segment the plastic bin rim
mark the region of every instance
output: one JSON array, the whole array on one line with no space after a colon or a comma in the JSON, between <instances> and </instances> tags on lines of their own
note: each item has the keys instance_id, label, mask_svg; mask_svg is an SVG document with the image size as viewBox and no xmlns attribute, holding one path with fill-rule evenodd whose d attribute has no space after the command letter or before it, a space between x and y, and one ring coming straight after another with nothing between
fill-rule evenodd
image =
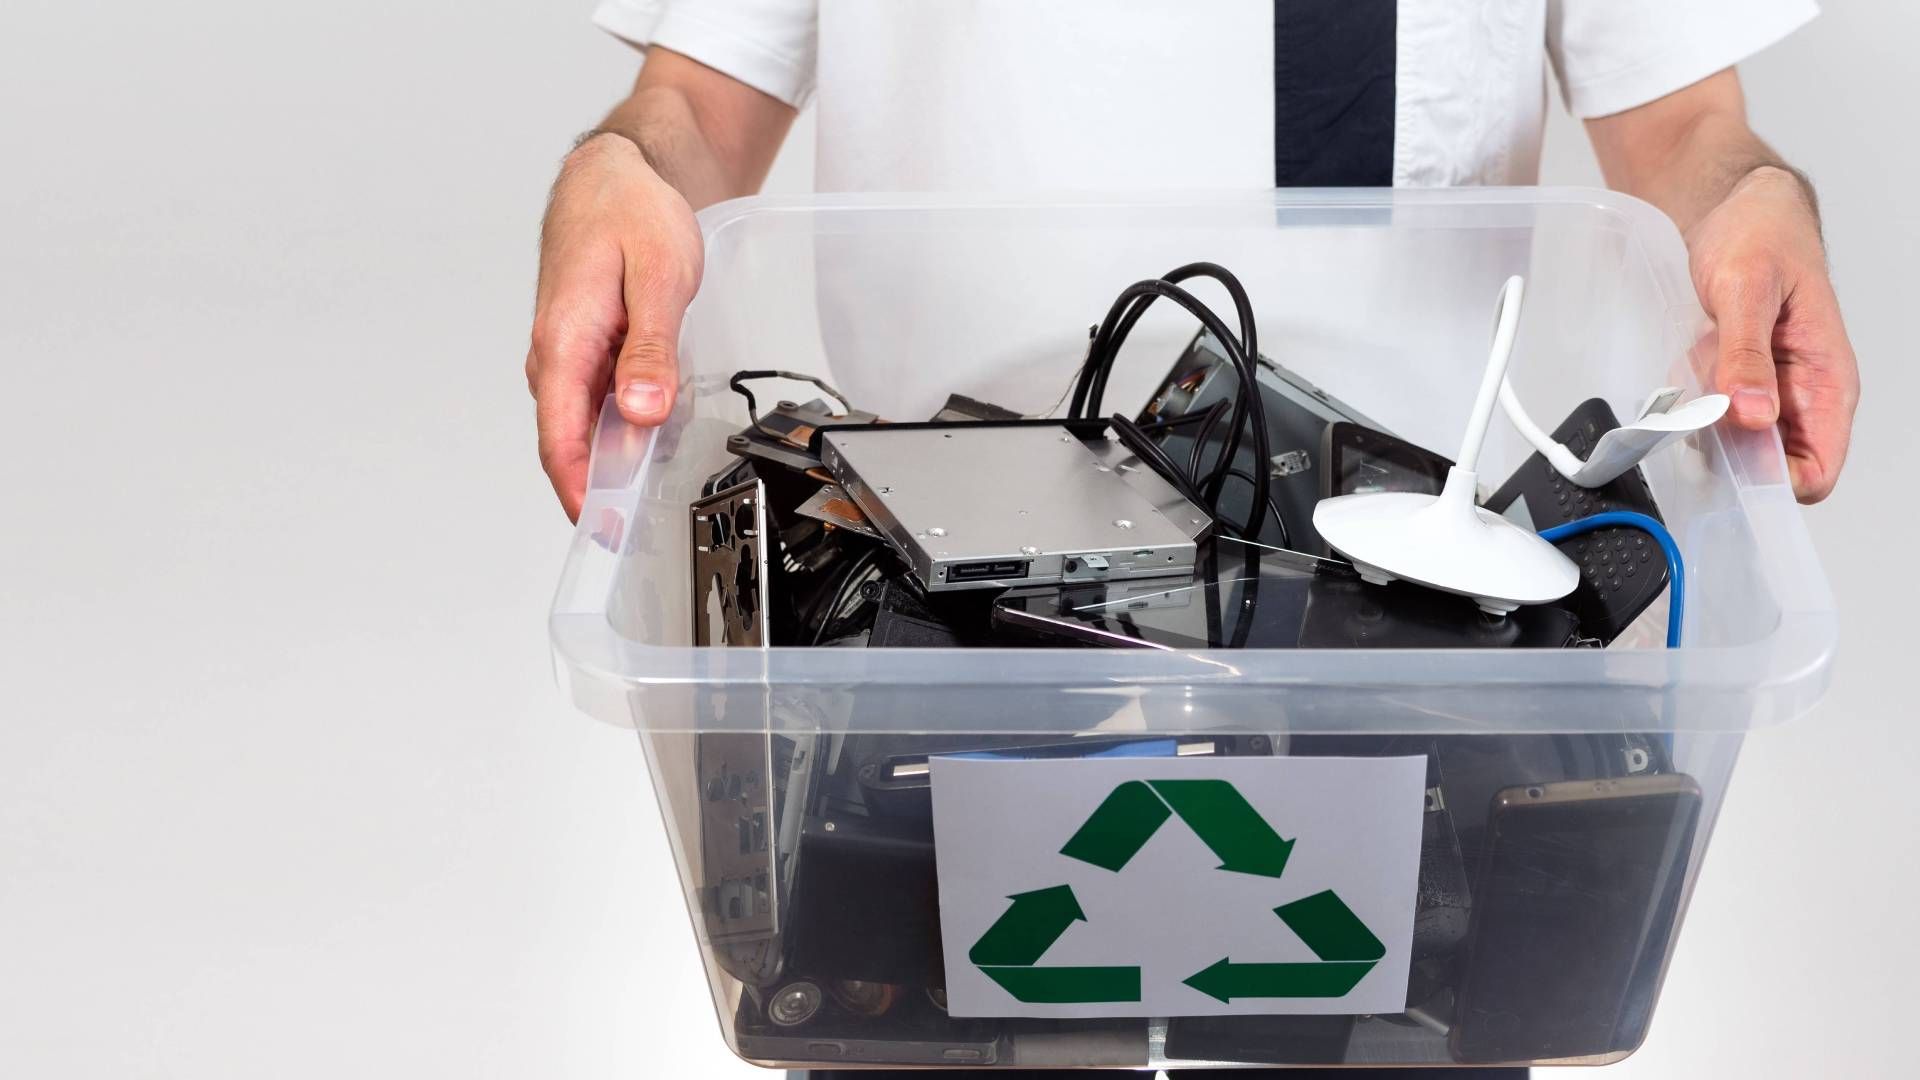
<instances>
[{"instance_id":1,"label":"plastic bin rim","mask_svg":"<svg viewBox=\"0 0 1920 1080\"><path fill-rule=\"evenodd\" d=\"M807 195L749 195L712 204L695 214L704 231L710 234L740 219L767 212L863 211L1015 208L1026 209L1124 209L1132 207L1193 208L1267 205L1279 208L1326 208L1335 209L1442 206L1589 206L1637 219L1637 224L1671 225L1664 212L1638 198L1609 189L1567 185L1555 186L1516 185L1437 188L1226 188L1153 190L1051 189L1017 193L952 191L818 193Z\"/></svg>"},{"instance_id":2,"label":"plastic bin rim","mask_svg":"<svg viewBox=\"0 0 1920 1080\"><path fill-rule=\"evenodd\" d=\"M1047 189L1023 192L979 191L851 192L745 196L712 204L696 213L696 219L709 245L721 232L748 219L773 215L860 212L1020 209L1098 210L1263 207L1279 210L1342 210L1544 206L1587 207L1625 218L1638 242L1655 240L1685 263L1685 247L1671 218L1652 204L1618 191L1575 185L1386 188L1358 187L1135 189ZM1684 280L1675 281L1656 274L1655 287L1668 308L1696 303Z\"/></svg>"},{"instance_id":3,"label":"plastic bin rim","mask_svg":"<svg viewBox=\"0 0 1920 1080\"><path fill-rule=\"evenodd\" d=\"M1021 649L905 650L840 650L793 647L720 650L640 643L619 634L603 606L583 606L562 584L548 620L553 659L584 709L589 696L579 679L622 694L669 687L723 688L761 686L775 692L830 692L866 686L939 690L987 685L1086 693L1169 692L1181 687L1210 694L1277 693L1291 688L1370 695L1458 685L1440 677L1382 677L1379 651L1354 649L1193 651ZM1677 650L1395 650L1393 669L1405 673L1443 671L1448 660L1495 654L1511 662L1500 676L1474 685L1496 695L1619 689L1685 695L1691 699L1772 696L1784 707L1759 710L1771 722L1782 722L1809 710L1828 683L1839 630L1824 579L1803 590L1764 637L1736 646L1688 647ZM712 205L697 215L708 237L734 224L765 214L908 210L1177 208L1192 207L1358 208L1547 205L1592 207L1626 217L1640 240L1680 242L1671 220L1648 203L1610 190L1576 187L1483 187L1428 189L1358 189L1322 188L1128 192L1055 191L1012 194L955 192L857 193L746 197ZM1668 730L1746 730L1751 724L1669 724ZM700 722L654 725L630 715L638 726L655 730L701 729ZM925 661L904 672L886 661L908 654ZM1056 660L1066 652L1076 657L1072 671L1063 671ZM1794 521L1797 543L1808 543L1803 524ZM924 676L934 660L942 667L939 679Z\"/></svg>"}]
</instances>

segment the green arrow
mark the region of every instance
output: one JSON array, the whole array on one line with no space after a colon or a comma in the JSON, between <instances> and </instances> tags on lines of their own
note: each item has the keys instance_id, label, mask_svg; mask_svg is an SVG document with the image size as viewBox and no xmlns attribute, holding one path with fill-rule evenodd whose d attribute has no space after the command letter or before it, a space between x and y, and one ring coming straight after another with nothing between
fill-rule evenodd
<instances>
[{"instance_id":1,"label":"green arrow","mask_svg":"<svg viewBox=\"0 0 1920 1080\"><path fill-rule=\"evenodd\" d=\"M995 967L987 966L980 969L1020 1002L1052 1004L1075 1003L1136 1002L1141 999L1140 967Z\"/></svg>"},{"instance_id":2,"label":"green arrow","mask_svg":"<svg viewBox=\"0 0 1920 1080\"><path fill-rule=\"evenodd\" d=\"M1061 854L1115 872L1119 871L1172 814L1168 807L1143 781L1127 781L1114 789L1061 850Z\"/></svg>"},{"instance_id":3,"label":"green arrow","mask_svg":"<svg viewBox=\"0 0 1920 1080\"><path fill-rule=\"evenodd\" d=\"M1230 1002L1235 998L1338 998L1351 991L1376 962L1234 963L1224 958L1185 980L1185 984L1222 1002Z\"/></svg>"},{"instance_id":4,"label":"green arrow","mask_svg":"<svg viewBox=\"0 0 1920 1080\"><path fill-rule=\"evenodd\" d=\"M1009 896L1012 904L971 948L968 958L977 965L1032 965L1076 920L1085 921L1085 916L1068 884Z\"/></svg>"},{"instance_id":5,"label":"green arrow","mask_svg":"<svg viewBox=\"0 0 1920 1080\"><path fill-rule=\"evenodd\" d=\"M1294 841L1282 839L1230 782L1216 779L1150 781L1151 790L1162 798L1222 861L1219 869L1276 878L1282 875Z\"/></svg>"},{"instance_id":6,"label":"green arrow","mask_svg":"<svg viewBox=\"0 0 1920 1080\"><path fill-rule=\"evenodd\" d=\"M1233 963L1226 957L1184 981L1187 985L1226 1003L1237 997L1340 997L1348 993L1385 954L1385 947L1332 890L1325 890L1273 910L1319 958L1319 963Z\"/></svg>"},{"instance_id":7,"label":"green arrow","mask_svg":"<svg viewBox=\"0 0 1920 1080\"><path fill-rule=\"evenodd\" d=\"M1385 956L1385 946L1332 890L1326 890L1274 909L1299 938L1323 961L1376 961Z\"/></svg>"}]
</instances>

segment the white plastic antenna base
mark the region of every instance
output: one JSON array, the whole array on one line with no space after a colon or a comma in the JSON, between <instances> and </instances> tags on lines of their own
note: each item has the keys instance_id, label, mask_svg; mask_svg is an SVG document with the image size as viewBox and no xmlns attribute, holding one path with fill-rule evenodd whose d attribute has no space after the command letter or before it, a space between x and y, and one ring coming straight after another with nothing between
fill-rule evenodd
<instances>
[{"instance_id":1,"label":"white plastic antenna base","mask_svg":"<svg viewBox=\"0 0 1920 1080\"><path fill-rule=\"evenodd\" d=\"M1579 582L1579 570L1572 561L1534 533L1475 505L1477 462L1514 347L1525 284L1516 276L1508 278L1500 290L1492 343L1456 465L1451 468L1440 495L1386 492L1350 495L1321 500L1312 514L1316 530L1335 551L1350 560L1366 581L1385 584L1395 578L1473 598L1488 614L1505 615L1521 605L1547 603L1568 595Z\"/></svg>"},{"instance_id":2,"label":"white plastic antenna base","mask_svg":"<svg viewBox=\"0 0 1920 1080\"><path fill-rule=\"evenodd\" d=\"M1335 551L1353 563L1363 579L1381 585L1395 578L1470 597L1489 614L1504 615L1520 606L1553 602L1571 593L1580 580L1578 567L1555 547L1528 530L1474 504L1477 475L1454 466L1439 496L1414 493L1371 493L1328 498L1317 504L1312 518L1316 530Z\"/></svg>"}]
</instances>

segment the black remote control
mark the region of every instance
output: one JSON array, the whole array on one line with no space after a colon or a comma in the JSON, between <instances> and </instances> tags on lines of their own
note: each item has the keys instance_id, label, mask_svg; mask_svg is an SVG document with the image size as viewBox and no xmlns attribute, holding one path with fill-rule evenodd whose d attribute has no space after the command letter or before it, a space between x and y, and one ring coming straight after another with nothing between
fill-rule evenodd
<instances>
[{"instance_id":1,"label":"black remote control","mask_svg":"<svg viewBox=\"0 0 1920 1080\"><path fill-rule=\"evenodd\" d=\"M1567 539L1555 545L1581 567L1582 581L1565 603L1577 615L1582 633L1609 643L1660 595L1669 581L1669 567L1659 543L1642 531L1628 527L1609 527ZM1541 455L1535 452L1488 501L1485 507L1538 532L1607 511L1634 511L1662 521L1645 476L1637 466L1599 488L1589 489L1567 480ZM1552 434L1584 461L1602 434L1619 426L1617 418L1604 399L1594 398L1581 403Z\"/></svg>"}]
</instances>

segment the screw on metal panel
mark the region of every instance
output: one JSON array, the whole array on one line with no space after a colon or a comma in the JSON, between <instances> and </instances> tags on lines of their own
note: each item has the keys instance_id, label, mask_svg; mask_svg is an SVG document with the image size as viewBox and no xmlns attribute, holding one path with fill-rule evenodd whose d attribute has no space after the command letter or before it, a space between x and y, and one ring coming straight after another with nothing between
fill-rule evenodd
<instances>
[{"instance_id":1,"label":"screw on metal panel","mask_svg":"<svg viewBox=\"0 0 1920 1080\"><path fill-rule=\"evenodd\" d=\"M832 821L826 821L823 827L825 831L832 832L836 830L836 824Z\"/></svg>"},{"instance_id":2,"label":"screw on metal panel","mask_svg":"<svg viewBox=\"0 0 1920 1080\"><path fill-rule=\"evenodd\" d=\"M893 489L889 486L882 486L878 488L878 493L884 495L893 493Z\"/></svg>"},{"instance_id":3,"label":"screw on metal panel","mask_svg":"<svg viewBox=\"0 0 1920 1080\"><path fill-rule=\"evenodd\" d=\"M935 526L927 530L928 534L935 537L943 537L948 533L943 527Z\"/></svg>"},{"instance_id":4,"label":"screw on metal panel","mask_svg":"<svg viewBox=\"0 0 1920 1080\"><path fill-rule=\"evenodd\" d=\"M1196 526L1202 524L1202 519L1195 518L1191 518L1190 523Z\"/></svg>"},{"instance_id":5,"label":"screw on metal panel","mask_svg":"<svg viewBox=\"0 0 1920 1080\"><path fill-rule=\"evenodd\" d=\"M1096 462L1094 467L1095 467L1097 471L1106 472L1111 472L1113 471L1111 467L1103 463Z\"/></svg>"},{"instance_id":6,"label":"screw on metal panel","mask_svg":"<svg viewBox=\"0 0 1920 1080\"><path fill-rule=\"evenodd\" d=\"M1068 434L1062 434L1060 437L1060 441L1064 443L1070 443L1074 441L1073 437Z\"/></svg>"},{"instance_id":7,"label":"screw on metal panel","mask_svg":"<svg viewBox=\"0 0 1920 1080\"><path fill-rule=\"evenodd\" d=\"M1116 527L1123 529L1131 529L1134 523L1130 520L1122 518L1123 519L1115 519L1113 523Z\"/></svg>"},{"instance_id":8,"label":"screw on metal panel","mask_svg":"<svg viewBox=\"0 0 1920 1080\"><path fill-rule=\"evenodd\" d=\"M1028 545L1020 548L1021 553L1030 556L1036 556L1040 554L1040 548Z\"/></svg>"},{"instance_id":9,"label":"screw on metal panel","mask_svg":"<svg viewBox=\"0 0 1920 1080\"><path fill-rule=\"evenodd\" d=\"M1019 516L1029 516L1029 511L1025 509L1021 509L1017 512Z\"/></svg>"}]
</instances>

